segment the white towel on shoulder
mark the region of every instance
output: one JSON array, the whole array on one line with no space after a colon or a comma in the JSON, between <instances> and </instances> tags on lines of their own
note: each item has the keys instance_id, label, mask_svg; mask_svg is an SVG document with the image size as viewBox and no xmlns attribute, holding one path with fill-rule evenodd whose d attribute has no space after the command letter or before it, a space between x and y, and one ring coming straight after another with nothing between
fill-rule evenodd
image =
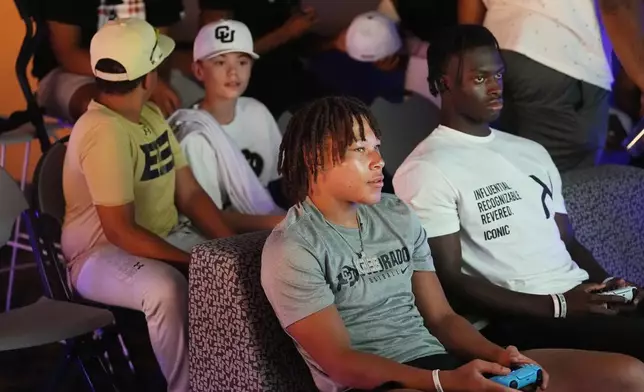
<instances>
[{"instance_id":1,"label":"white towel on shoulder","mask_svg":"<svg viewBox=\"0 0 644 392\"><path fill-rule=\"evenodd\" d=\"M180 144L189 135L196 132L203 136L212 151L215 158L215 162L203 162L207 167L193 168L193 171L207 172L212 173L211 177L213 181L220 179L234 209L240 213L260 215L284 213L274 202L267 189L263 187L242 153L235 143L226 133L215 119L208 113L200 109L178 109L168 120ZM189 161L198 162L187 157ZM204 189L209 188L203 184Z\"/></svg>"}]
</instances>

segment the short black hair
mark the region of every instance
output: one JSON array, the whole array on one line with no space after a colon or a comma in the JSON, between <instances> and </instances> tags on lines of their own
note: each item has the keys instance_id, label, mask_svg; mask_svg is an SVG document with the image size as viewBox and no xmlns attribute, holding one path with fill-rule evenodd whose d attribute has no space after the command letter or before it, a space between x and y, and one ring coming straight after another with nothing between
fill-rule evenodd
<instances>
[{"instance_id":1,"label":"short black hair","mask_svg":"<svg viewBox=\"0 0 644 392\"><path fill-rule=\"evenodd\" d=\"M282 181L285 195L294 203L303 201L307 196L311 183L316 181L317 176L324 167L324 159L330 152L334 164L343 161L346 150L356 139L353 128L354 121L359 125L359 136L361 140L365 140L364 130L366 125L370 127L377 138L381 138L381 132L374 117L367 106L361 101L353 97L339 96L330 96L317 99L307 104L297 111L289 122L279 149L278 171L282 176ZM330 137L331 143L326 143Z\"/></svg>"},{"instance_id":2,"label":"short black hair","mask_svg":"<svg viewBox=\"0 0 644 392\"><path fill-rule=\"evenodd\" d=\"M439 34L436 40L432 41L427 50L428 81L430 91L434 97L446 91L446 87L442 81L450 58L456 54L458 57L458 67L457 76L459 81L462 76L462 59L463 53L474 48L485 47L491 47L499 50L499 46L497 41L493 34L485 27L480 25L463 24L450 27L445 30L443 34Z\"/></svg>"},{"instance_id":3,"label":"short black hair","mask_svg":"<svg viewBox=\"0 0 644 392\"><path fill-rule=\"evenodd\" d=\"M117 95L124 95L129 93L136 89L140 85L141 85L146 76L146 74L132 81L109 81L96 77L95 80L96 86L98 91L106 94ZM103 58L99 60L95 66L96 70L106 73L118 74L127 72L126 71L125 67L120 63L112 59Z\"/></svg>"}]
</instances>

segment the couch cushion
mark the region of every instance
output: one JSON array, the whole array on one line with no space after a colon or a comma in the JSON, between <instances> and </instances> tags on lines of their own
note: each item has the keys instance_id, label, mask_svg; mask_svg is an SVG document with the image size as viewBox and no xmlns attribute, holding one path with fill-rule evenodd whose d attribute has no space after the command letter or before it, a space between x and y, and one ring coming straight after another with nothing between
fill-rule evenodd
<instances>
[{"instance_id":1,"label":"couch cushion","mask_svg":"<svg viewBox=\"0 0 644 392\"><path fill-rule=\"evenodd\" d=\"M283 331L262 289L260 280L261 252L269 232L260 232L211 241L197 246L193 249L190 267L190 301L189 305L190 337L190 383L192 392L228 391L232 392L269 391L290 392L315 391L309 371L290 338Z\"/></svg>"},{"instance_id":2,"label":"couch cushion","mask_svg":"<svg viewBox=\"0 0 644 392\"><path fill-rule=\"evenodd\" d=\"M594 168L568 172L562 176L564 197L570 218L579 241L589 249L605 269L612 275L624 277L640 285L644 285L644 170L627 166L606 165Z\"/></svg>"}]
</instances>

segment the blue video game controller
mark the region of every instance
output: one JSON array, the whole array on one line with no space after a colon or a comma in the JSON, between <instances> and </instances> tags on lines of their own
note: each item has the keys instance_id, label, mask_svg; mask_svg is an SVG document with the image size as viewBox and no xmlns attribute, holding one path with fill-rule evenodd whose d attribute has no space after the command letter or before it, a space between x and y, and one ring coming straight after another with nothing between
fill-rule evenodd
<instances>
[{"instance_id":1,"label":"blue video game controller","mask_svg":"<svg viewBox=\"0 0 644 392\"><path fill-rule=\"evenodd\" d=\"M514 367L510 374L503 376L494 376L490 378L490 380L504 386L519 390L528 387L536 386L535 387L541 386L543 379L543 371L540 366L531 364Z\"/></svg>"}]
</instances>

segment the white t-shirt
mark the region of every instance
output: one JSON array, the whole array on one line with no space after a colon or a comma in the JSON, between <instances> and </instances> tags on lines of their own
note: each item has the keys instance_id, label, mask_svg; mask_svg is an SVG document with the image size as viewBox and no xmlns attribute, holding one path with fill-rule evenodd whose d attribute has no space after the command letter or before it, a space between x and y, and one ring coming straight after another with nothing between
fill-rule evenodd
<instances>
[{"instance_id":1,"label":"white t-shirt","mask_svg":"<svg viewBox=\"0 0 644 392\"><path fill-rule=\"evenodd\" d=\"M417 212L429 238L460 232L464 273L484 277L496 285L515 291L536 294L553 294L567 291L588 278L588 274L572 260L562 240L554 217L555 213L566 214L559 174L546 150L535 142L495 130L487 137L476 137L440 125L416 148L395 173L393 182L396 194Z\"/></svg>"},{"instance_id":2,"label":"white t-shirt","mask_svg":"<svg viewBox=\"0 0 644 392\"><path fill-rule=\"evenodd\" d=\"M601 24L596 6L596 0L483 0L487 8L484 24L495 36L501 49L515 51L559 72L610 91L613 80L609 59L612 49Z\"/></svg>"},{"instance_id":3,"label":"white t-shirt","mask_svg":"<svg viewBox=\"0 0 644 392\"><path fill-rule=\"evenodd\" d=\"M275 119L264 104L253 98L247 97L240 97L237 102L233 121L226 125L222 125L223 130L228 134L241 150L253 170L257 175L263 185L267 186L270 182L279 178L277 170L278 155L282 137Z\"/></svg>"},{"instance_id":4,"label":"white t-shirt","mask_svg":"<svg viewBox=\"0 0 644 392\"><path fill-rule=\"evenodd\" d=\"M237 102L233 121L227 125L221 125L221 127L242 152L250 166L258 177L261 184L265 187L272 181L278 179L277 166L279 148L282 137L276 122L272 115L262 103L253 98L247 97L240 97ZM221 208L226 207L230 201L226 187L217 173L216 168L212 167L216 162L210 145L198 135L181 140L181 146L197 179L205 179L201 183L216 204ZM198 109L198 104L193 108Z\"/></svg>"}]
</instances>

